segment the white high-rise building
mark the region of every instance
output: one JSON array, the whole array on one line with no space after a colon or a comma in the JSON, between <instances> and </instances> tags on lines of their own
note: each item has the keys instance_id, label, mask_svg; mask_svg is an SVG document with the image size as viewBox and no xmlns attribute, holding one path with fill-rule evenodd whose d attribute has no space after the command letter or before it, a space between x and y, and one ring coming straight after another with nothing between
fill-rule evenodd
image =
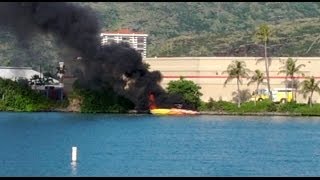
<instances>
[{"instance_id":1,"label":"white high-rise building","mask_svg":"<svg viewBox=\"0 0 320 180\"><path fill-rule=\"evenodd\" d=\"M113 42L119 43L120 42L125 42L129 43L131 47L137 50L141 54L143 58L146 58L147 42L147 40L148 34L147 34L140 32L135 32L129 29L120 29L120 30L112 32L104 32L100 35L102 39L102 44L107 44Z\"/></svg>"}]
</instances>

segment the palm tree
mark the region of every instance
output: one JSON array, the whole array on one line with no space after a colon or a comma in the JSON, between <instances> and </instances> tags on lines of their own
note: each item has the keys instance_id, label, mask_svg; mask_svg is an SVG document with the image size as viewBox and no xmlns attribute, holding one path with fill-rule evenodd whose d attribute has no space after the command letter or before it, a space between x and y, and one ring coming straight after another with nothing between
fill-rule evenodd
<instances>
[{"instance_id":1,"label":"palm tree","mask_svg":"<svg viewBox=\"0 0 320 180\"><path fill-rule=\"evenodd\" d=\"M249 100L251 98L251 94L249 89L243 89L245 90L240 90L240 98L241 102L245 102ZM233 96L232 100L236 102L238 101L238 93L239 92L235 91L233 93L232 91L232 96Z\"/></svg>"},{"instance_id":2,"label":"palm tree","mask_svg":"<svg viewBox=\"0 0 320 180\"><path fill-rule=\"evenodd\" d=\"M256 89L255 93L256 91L257 93L260 85L261 84L265 83L263 82L264 80L264 73L263 73L259 70L258 69L254 71L254 75L250 78L250 80L247 85L248 86L253 83L256 83L257 84ZM254 102L255 104L256 106L256 98Z\"/></svg>"},{"instance_id":3,"label":"palm tree","mask_svg":"<svg viewBox=\"0 0 320 180\"><path fill-rule=\"evenodd\" d=\"M300 74L303 76L304 76L304 73L300 71L301 68L306 66L303 64L296 65L297 60L293 60L292 58L289 58L285 61L285 65L279 68L282 69L277 73L279 74L284 73L286 75L285 80L286 84L288 76L291 80L292 87L290 88L294 88L296 89L298 88L293 86L294 84L295 79L294 75L297 74L297 75ZM296 91L294 94L294 100L296 100ZM292 89L292 93L293 95L293 91Z\"/></svg>"},{"instance_id":4,"label":"palm tree","mask_svg":"<svg viewBox=\"0 0 320 180\"><path fill-rule=\"evenodd\" d=\"M271 34L271 30L268 26L267 24L263 24L259 26L257 31L255 35L256 37L259 41L264 43L264 52L265 68L267 80L267 83L269 95L269 99L272 100L271 88L270 87L269 69L270 63L269 65L269 60L267 54L267 45L269 41Z\"/></svg>"},{"instance_id":5,"label":"palm tree","mask_svg":"<svg viewBox=\"0 0 320 180\"><path fill-rule=\"evenodd\" d=\"M316 92L320 93L320 89L319 87L320 81L315 81L315 79L312 75L312 77L308 77L307 79L302 82L301 91L303 93L303 97L306 98L308 93L311 93L308 99L308 103L310 106L311 108L312 104L312 97L314 92Z\"/></svg>"},{"instance_id":6,"label":"palm tree","mask_svg":"<svg viewBox=\"0 0 320 180\"><path fill-rule=\"evenodd\" d=\"M226 73L228 74L228 76L225 82L224 81L224 86L226 86L226 84L235 78L236 78L237 82L238 100L238 109L240 106L241 101L240 96L240 86L238 85L242 84L242 78L246 78L249 77L248 72L250 72L250 70L246 68L246 65L244 61L239 61L235 60L228 66L226 71L223 72L223 74Z\"/></svg>"}]
</instances>

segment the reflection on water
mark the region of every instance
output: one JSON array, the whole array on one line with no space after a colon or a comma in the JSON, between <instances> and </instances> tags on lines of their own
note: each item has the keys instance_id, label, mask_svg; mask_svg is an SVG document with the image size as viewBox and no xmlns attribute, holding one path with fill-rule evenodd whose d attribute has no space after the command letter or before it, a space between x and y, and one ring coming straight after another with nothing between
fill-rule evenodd
<instances>
[{"instance_id":1,"label":"reflection on water","mask_svg":"<svg viewBox=\"0 0 320 180\"><path fill-rule=\"evenodd\" d=\"M73 161L72 163L71 161L71 174L72 176L76 176L77 174L77 162Z\"/></svg>"}]
</instances>

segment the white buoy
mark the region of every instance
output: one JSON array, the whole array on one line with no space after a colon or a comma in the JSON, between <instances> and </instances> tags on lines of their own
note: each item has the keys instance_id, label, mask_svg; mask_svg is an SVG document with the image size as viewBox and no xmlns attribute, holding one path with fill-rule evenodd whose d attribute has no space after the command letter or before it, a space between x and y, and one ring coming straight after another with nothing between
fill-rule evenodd
<instances>
[{"instance_id":1,"label":"white buoy","mask_svg":"<svg viewBox=\"0 0 320 180\"><path fill-rule=\"evenodd\" d=\"M77 160L77 147L72 147L72 162L76 162Z\"/></svg>"}]
</instances>

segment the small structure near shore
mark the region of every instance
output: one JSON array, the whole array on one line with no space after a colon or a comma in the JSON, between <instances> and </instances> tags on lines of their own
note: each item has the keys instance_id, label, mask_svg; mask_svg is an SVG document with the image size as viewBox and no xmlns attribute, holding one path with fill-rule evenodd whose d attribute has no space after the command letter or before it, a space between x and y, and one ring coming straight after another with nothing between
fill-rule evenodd
<instances>
[{"instance_id":1,"label":"small structure near shore","mask_svg":"<svg viewBox=\"0 0 320 180\"><path fill-rule=\"evenodd\" d=\"M62 83L61 83L57 80L53 78L49 78L52 80L50 83L41 83L33 82L32 80L36 76L38 76L39 80L41 77L44 77L43 73L34 70L30 67L10 67L0 66L0 78L14 80L12 81L17 81L24 80L28 81L31 88L32 89L37 91L43 94L47 97L54 100L62 100L64 97L64 90L63 92L64 87Z\"/></svg>"}]
</instances>

